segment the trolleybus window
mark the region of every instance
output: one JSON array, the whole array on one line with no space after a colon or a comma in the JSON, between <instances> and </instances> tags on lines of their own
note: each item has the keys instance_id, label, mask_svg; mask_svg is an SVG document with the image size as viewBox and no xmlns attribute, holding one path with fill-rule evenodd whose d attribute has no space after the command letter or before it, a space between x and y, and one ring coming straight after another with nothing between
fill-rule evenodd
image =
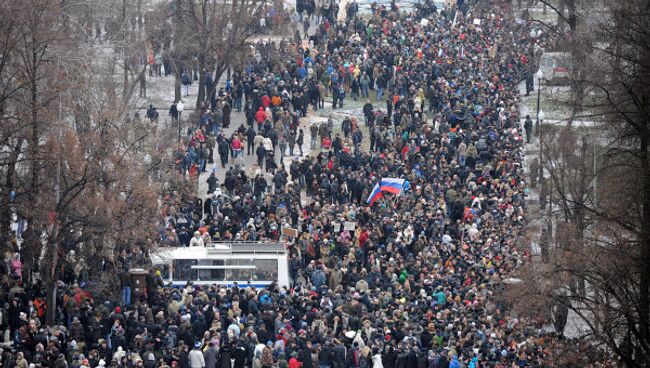
<instances>
[{"instance_id":1,"label":"trolleybus window","mask_svg":"<svg viewBox=\"0 0 650 368\"><path fill-rule=\"evenodd\" d=\"M218 281L224 281L225 273L223 269L199 269L198 272L199 280L204 281L211 281L209 280ZM198 263L199 266L223 266L225 261L221 260L199 260Z\"/></svg>"},{"instance_id":2,"label":"trolleybus window","mask_svg":"<svg viewBox=\"0 0 650 368\"><path fill-rule=\"evenodd\" d=\"M180 259L178 260L174 260L173 267L173 279L176 280L195 281L197 278L197 270L191 267L198 264L196 260L190 260Z\"/></svg>"},{"instance_id":3,"label":"trolleybus window","mask_svg":"<svg viewBox=\"0 0 650 368\"><path fill-rule=\"evenodd\" d=\"M248 259L230 259L226 261L226 265L231 266L246 266L245 268L237 269L235 268L226 270L226 280L235 280L246 281L251 280L251 272L252 260Z\"/></svg>"},{"instance_id":4,"label":"trolleybus window","mask_svg":"<svg viewBox=\"0 0 650 368\"><path fill-rule=\"evenodd\" d=\"M274 259L265 260L261 259L257 259L253 261L255 268L253 271L253 280L260 281L273 281L277 280L278 276L278 261Z\"/></svg>"}]
</instances>

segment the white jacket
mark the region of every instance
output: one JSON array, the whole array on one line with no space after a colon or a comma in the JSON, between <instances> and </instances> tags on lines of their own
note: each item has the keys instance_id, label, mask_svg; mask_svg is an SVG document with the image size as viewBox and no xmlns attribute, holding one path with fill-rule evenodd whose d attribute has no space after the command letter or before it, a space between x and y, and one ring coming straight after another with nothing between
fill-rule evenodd
<instances>
[{"instance_id":1,"label":"white jacket","mask_svg":"<svg viewBox=\"0 0 650 368\"><path fill-rule=\"evenodd\" d=\"M372 356L372 368L383 368L383 366L382 359L380 354L376 354Z\"/></svg>"},{"instance_id":2,"label":"white jacket","mask_svg":"<svg viewBox=\"0 0 650 368\"><path fill-rule=\"evenodd\" d=\"M193 349L188 355L190 366L192 368L205 368L205 362L203 354L201 350L195 349Z\"/></svg>"},{"instance_id":3,"label":"white jacket","mask_svg":"<svg viewBox=\"0 0 650 368\"><path fill-rule=\"evenodd\" d=\"M189 247L193 247L195 246L202 247L204 246L204 242L202 237L198 237L198 239L195 235L190 241Z\"/></svg>"}]
</instances>

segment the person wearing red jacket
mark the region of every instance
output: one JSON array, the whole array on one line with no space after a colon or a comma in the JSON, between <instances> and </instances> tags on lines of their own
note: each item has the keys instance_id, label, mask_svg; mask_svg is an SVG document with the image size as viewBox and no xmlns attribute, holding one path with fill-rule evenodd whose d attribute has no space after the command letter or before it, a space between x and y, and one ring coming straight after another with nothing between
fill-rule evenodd
<instances>
[{"instance_id":1,"label":"person wearing red jacket","mask_svg":"<svg viewBox=\"0 0 650 368\"><path fill-rule=\"evenodd\" d=\"M242 149L241 151L242 146L241 142L238 136L236 134L232 139L231 143L231 147L233 151L233 156L234 158L241 157Z\"/></svg>"},{"instance_id":2,"label":"person wearing red jacket","mask_svg":"<svg viewBox=\"0 0 650 368\"><path fill-rule=\"evenodd\" d=\"M263 97L262 95L261 102L264 109L270 106L271 100L270 98L266 93Z\"/></svg>"},{"instance_id":3,"label":"person wearing red jacket","mask_svg":"<svg viewBox=\"0 0 650 368\"><path fill-rule=\"evenodd\" d=\"M288 362L288 368L301 368L302 366L302 362L298 361L297 356L298 355L295 351L291 353L291 357L289 361Z\"/></svg>"},{"instance_id":4,"label":"person wearing red jacket","mask_svg":"<svg viewBox=\"0 0 650 368\"><path fill-rule=\"evenodd\" d=\"M266 114L263 107L259 107L259 108L255 115L255 119L258 125L258 131L261 131L262 128L265 120L266 120Z\"/></svg>"}]
</instances>

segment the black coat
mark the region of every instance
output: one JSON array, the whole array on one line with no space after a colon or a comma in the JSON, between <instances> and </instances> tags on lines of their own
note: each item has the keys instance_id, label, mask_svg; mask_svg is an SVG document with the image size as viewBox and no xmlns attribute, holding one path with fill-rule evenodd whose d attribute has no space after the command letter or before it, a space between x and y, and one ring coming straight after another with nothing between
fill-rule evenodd
<instances>
[{"instance_id":1,"label":"black coat","mask_svg":"<svg viewBox=\"0 0 650 368\"><path fill-rule=\"evenodd\" d=\"M332 351L333 355L333 361L332 368L344 368L346 365L346 361L347 353L345 345L341 344L335 346Z\"/></svg>"},{"instance_id":2,"label":"black coat","mask_svg":"<svg viewBox=\"0 0 650 368\"><path fill-rule=\"evenodd\" d=\"M310 350L305 347L300 352L300 360L303 364L302 363L302 368L312 368L314 367Z\"/></svg>"},{"instance_id":3,"label":"black coat","mask_svg":"<svg viewBox=\"0 0 650 368\"><path fill-rule=\"evenodd\" d=\"M236 359L235 360L235 367L244 367L246 363L247 355L246 349L242 347L238 347L233 350L232 354L232 358Z\"/></svg>"},{"instance_id":4,"label":"black coat","mask_svg":"<svg viewBox=\"0 0 650 368\"><path fill-rule=\"evenodd\" d=\"M218 144L218 153L221 155L228 155L230 148L228 142L225 140L221 140Z\"/></svg>"},{"instance_id":5,"label":"black coat","mask_svg":"<svg viewBox=\"0 0 650 368\"><path fill-rule=\"evenodd\" d=\"M318 355L319 365L326 365L331 366L333 363L334 359L334 355L332 349L328 346L324 346L321 350Z\"/></svg>"}]
</instances>

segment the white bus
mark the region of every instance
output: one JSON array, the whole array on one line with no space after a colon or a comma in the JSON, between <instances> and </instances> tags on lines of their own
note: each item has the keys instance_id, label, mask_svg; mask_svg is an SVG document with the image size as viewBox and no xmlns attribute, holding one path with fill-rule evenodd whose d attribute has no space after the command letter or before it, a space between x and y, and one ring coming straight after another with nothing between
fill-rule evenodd
<instances>
[{"instance_id":1,"label":"white bus","mask_svg":"<svg viewBox=\"0 0 650 368\"><path fill-rule=\"evenodd\" d=\"M281 243L249 242L235 242L231 243L214 243L206 247L197 247L161 248L151 253L151 258L154 269L160 270L163 281L167 284L171 283L175 287L183 287L190 281L196 285L221 285L232 286L235 282L242 287L251 286L257 288L264 288L275 281L280 287L290 287L287 253L285 246Z\"/></svg>"}]
</instances>

